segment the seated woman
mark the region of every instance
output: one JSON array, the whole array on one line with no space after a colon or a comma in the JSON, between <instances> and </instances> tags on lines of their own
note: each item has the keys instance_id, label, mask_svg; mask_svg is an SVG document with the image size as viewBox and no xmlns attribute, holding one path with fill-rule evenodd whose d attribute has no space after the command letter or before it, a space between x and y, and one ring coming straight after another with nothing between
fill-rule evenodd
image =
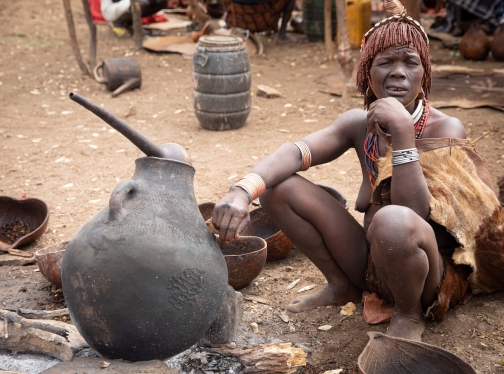
<instances>
[{"instance_id":1,"label":"seated woman","mask_svg":"<svg viewBox=\"0 0 504 374\"><path fill-rule=\"evenodd\" d=\"M132 21L131 4L130 0L101 0L100 7L101 14L104 19L111 24L111 28L116 35L120 37L127 35L129 29L131 29ZM178 0L137 0L141 8L141 13L142 17L150 16L165 8L178 6Z\"/></svg>"},{"instance_id":2,"label":"seated woman","mask_svg":"<svg viewBox=\"0 0 504 374\"><path fill-rule=\"evenodd\" d=\"M246 29L252 32L260 32L271 31L278 32L277 39L277 43L297 42L297 39L286 34L286 28L289 21L296 2L295 0L225 0L228 12L227 21L231 26ZM278 23L281 16L282 18L280 29L278 29Z\"/></svg>"},{"instance_id":3,"label":"seated woman","mask_svg":"<svg viewBox=\"0 0 504 374\"><path fill-rule=\"evenodd\" d=\"M292 312L305 312L320 306L360 302L362 290L371 290L395 305L387 334L419 341L425 328L424 316L441 321L449 308L461 302L470 285L472 292L489 292L504 288L504 215L483 162L467 140L462 122L431 107L427 100L431 85L431 67L428 50L428 38L422 27L405 13L398 0L389 0L387 7L394 15L381 22L364 36L357 76L357 87L364 96L364 105L367 110L354 109L341 114L330 126L305 137L299 142L286 144L257 164L215 207L212 220L222 240L231 241L237 238L249 220L248 207L251 201L260 196L261 204L283 232L317 267L327 280L327 284L317 292L294 299L286 308ZM356 203L356 210L366 213L362 227L344 207L320 187L296 173L312 166L327 163L339 157L351 148L355 149L361 165L363 180Z\"/></svg>"}]
</instances>

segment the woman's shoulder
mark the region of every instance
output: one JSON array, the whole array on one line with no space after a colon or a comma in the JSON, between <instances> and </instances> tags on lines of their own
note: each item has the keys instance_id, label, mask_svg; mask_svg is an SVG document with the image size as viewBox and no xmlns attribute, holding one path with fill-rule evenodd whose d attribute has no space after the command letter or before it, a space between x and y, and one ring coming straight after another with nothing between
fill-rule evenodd
<instances>
[{"instance_id":1,"label":"woman's shoulder","mask_svg":"<svg viewBox=\"0 0 504 374\"><path fill-rule=\"evenodd\" d=\"M339 115L335 120L332 125L335 126L342 127L340 126L347 127L356 127L355 125L363 124L364 126L367 122L367 111L361 109L355 108L356 109L351 109L344 112Z\"/></svg>"},{"instance_id":2,"label":"woman's shoulder","mask_svg":"<svg viewBox=\"0 0 504 374\"><path fill-rule=\"evenodd\" d=\"M431 107L429 117L426 137L440 138L441 137L464 138L467 136L465 128L461 120L455 117L448 116L448 115L435 108Z\"/></svg>"}]
</instances>

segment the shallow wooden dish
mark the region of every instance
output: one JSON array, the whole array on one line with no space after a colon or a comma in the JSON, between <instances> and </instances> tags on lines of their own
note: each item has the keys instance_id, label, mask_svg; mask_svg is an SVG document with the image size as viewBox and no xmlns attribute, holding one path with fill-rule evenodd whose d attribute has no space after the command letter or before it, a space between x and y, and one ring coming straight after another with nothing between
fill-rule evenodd
<instances>
[{"instance_id":1,"label":"shallow wooden dish","mask_svg":"<svg viewBox=\"0 0 504 374\"><path fill-rule=\"evenodd\" d=\"M359 372L362 374L387 374L391 373L412 374L476 374L476 372L470 365L454 354L442 348L425 343L390 336L377 332L367 332L370 339L363 351L359 356L358 361Z\"/></svg>"},{"instance_id":2,"label":"shallow wooden dish","mask_svg":"<svg viewBox=\"0 0 504 374\"><path fill-rule=\"evenodd\" d=\"M0 249L6 251L13 248L17 248L30 243L38 239L45 231L47 227L49 219L49 209L46 203L40 199L34 198L17 199L9 196L0 196ZM30 230L27 234L16 236L14 232L7 227L13 225L19 226L20 224L29 226Z\"/></svg>"}]
</instances>

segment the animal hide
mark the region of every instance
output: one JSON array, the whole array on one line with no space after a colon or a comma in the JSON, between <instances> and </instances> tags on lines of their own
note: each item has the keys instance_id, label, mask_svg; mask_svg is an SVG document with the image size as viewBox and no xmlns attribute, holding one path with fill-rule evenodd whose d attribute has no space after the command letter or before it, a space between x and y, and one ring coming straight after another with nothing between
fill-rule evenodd
<instances>
[{"instance_id":1,"label":"animal hide","mask_svg":"<svg viewBox=\"0 0 504 374\"><path fill-rule=\"evenodd\" d=\"M504 211L493 189L491 179L482 159L467 140L447 138L420 139L415 142L420 154L420 161L430 194L430 206L431 210L429 219L443 226L456 239L460 246L454 250L452 258L455 265L469 265L472 271L468 278L469 284L473 293L488 292L504 289ZM380 184L383 180L392 176L391 151L389 146L386 155L378 160L378 168L379 172L372 198L372 203L381 203Z\"/></svg>"}]
</instances>

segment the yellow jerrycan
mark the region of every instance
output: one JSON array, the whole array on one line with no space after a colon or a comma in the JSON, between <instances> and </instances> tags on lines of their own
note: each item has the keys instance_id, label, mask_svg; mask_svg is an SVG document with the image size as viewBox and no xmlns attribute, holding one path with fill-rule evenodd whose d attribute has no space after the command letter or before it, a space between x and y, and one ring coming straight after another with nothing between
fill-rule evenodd
<instances>
[{"instance_id":1,"label":"yellow jerrycan","mask_svg":"<svg viewBox=\"0 0 504 374\"><path fill-rule=\"evenodd\" d=\"M362 37L371 27L371 4L370 0L346 0L346 13L349 41L351 48L356 49L360 48Z\"/></svg>"}]
</instances>

